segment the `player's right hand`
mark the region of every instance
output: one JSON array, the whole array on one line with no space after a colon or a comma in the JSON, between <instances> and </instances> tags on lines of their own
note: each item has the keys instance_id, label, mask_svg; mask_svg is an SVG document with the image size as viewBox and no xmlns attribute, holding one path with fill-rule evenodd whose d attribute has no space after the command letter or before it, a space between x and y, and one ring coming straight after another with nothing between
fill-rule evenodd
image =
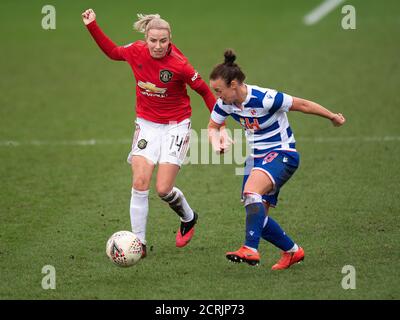
<instances>
[{"instance_id":1,"label":"player's right hand","mask_svg":"<svg viewBox=\"0 0 400 320\"><path fill-rule=\"evenodd\" d=\"M82 13L82 16L84 24L87 25L94 21L96 19L96 15L93 9L88 9Z\"/></svg>"},{"instance_id":2,"label":"player's right hand","mask_svg":"<svg viewBox=\"0 0 400 320\"><path fill-rule=\"evenodd\" d=\"M340 113L336 113L338 114L335 114L333 118L331 120L333 125L337 127L342 125L344 124L346 120L342 114Z\"/></svg>"},{"instance_id":3,"label":"player's right hand","mask_svg":"<svg viewBox=\"0 0 400 320\"><path fill-rule=\"evenodd\" d=\"M212 146L214 151L218 154L222 154L227 152L232 141L227 134L225 130L215 129L217 128L210 128L209 126L208 130L208 134L209 140Z\"/></svg>"},{"instance_id":4,"label":"player's right hand","mask_svg":"<svg viewBox=\"0 0 400 320\"><path fill-rule=\"evenodd\" d=\"M220 137L220 153L226 153L229 149L232 144L235 143L229 136L226 130L225 126L222 126L219 131Z\"/></svg>"},{"instance_id":5,"label":"player's right hand","mask_svg":"<svg viewBox=\"0 0 400 320\"><path fill-rule=\"evenodd\" d=\"M221 141L219 129L209 127L208 130L208 137L210 142L212 146L214 151L218 154L221 152Z\"/></svg>"}]
</instances>

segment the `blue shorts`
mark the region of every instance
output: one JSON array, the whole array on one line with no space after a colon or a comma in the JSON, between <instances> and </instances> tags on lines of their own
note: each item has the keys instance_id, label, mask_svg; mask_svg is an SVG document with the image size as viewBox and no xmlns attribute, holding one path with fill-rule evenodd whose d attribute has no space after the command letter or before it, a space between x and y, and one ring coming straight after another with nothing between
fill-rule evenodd
<instances>
[{"instance_id":1,"label":"blue shorts","mask_svg":"<svg viewBox=\"0 0 400 320\"><path fill-rule=\"evenodd\" d=\"M280 189L291 177L299 166L300 158L299 153L293 151L275 150L270 152L265 156L257 158L250 157L246 160L245 167L245 173L242 186L242 194L247 180L252 170L260 170L266 173L272 181L274 185L273 189L269 194L262 195L263 201L267 202L272 206L276 206Z\"/></svg>"}]
</instances>

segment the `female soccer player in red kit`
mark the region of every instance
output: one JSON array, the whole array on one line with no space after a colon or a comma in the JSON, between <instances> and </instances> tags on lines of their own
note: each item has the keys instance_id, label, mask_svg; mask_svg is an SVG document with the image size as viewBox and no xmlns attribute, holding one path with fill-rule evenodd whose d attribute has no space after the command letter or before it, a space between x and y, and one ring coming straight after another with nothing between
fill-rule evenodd
<instances>
[{"instance_id":1,"label":"female soccer player in red kit","mask_svg":"<svg viewBox=\"0 0 400 320\"><path fill-rule=\"evenodd\" d=\"M182 191L175 187L175 180L188 150L191 124L190 120L191 112L190 100L186 90L186 84L202 96L211 113L216 101L214 96L205 82L190 64L187 59L171 41L171 29L169 23L161 18L158 14L152 15L138 15L139 20L134 24L134 29L145 34L145 41L137 41L124 46L117 46L104 34L96 22L96 15L92 9L88 9L82 15L84 23L97 44L108 57L114 60L121 60L129 63L136 79L136 128L133 139L132 148L127 160L132 165L133 181L130 206L130 213L132 230L143 243L143 257L146 256L146 226L149 207L148 202L149 188L154 168L158 163L158 170L156 182L156 190L159 196L179 215L181 223L176 235L176 247L183 247L191 240L198 217L189 205ZM222 132L223 136L227 139L226 132Z\"/></svg>"}]
</instances>

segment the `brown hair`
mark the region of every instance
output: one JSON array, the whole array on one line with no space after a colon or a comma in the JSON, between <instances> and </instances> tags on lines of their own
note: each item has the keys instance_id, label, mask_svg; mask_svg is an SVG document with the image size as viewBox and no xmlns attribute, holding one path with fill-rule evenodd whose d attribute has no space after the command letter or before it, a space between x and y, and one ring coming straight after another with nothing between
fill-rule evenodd
<instances>
[{"instance_id":1,"label":"brown hair","mask_svg":"<svg viewBox=\"0 0 400 320\"><path fill-rule=\"evenodd\" d=\"M216 65L212 71L209 78L212 80L215 80L221 77L225 82L227 86L230 86L232 80L236 80L242 84L246 77L238 65L234 62L236 59L236 55L232 49L227 49L224 53L225 58L223 63Z\"/></svg>"}]
</instances>

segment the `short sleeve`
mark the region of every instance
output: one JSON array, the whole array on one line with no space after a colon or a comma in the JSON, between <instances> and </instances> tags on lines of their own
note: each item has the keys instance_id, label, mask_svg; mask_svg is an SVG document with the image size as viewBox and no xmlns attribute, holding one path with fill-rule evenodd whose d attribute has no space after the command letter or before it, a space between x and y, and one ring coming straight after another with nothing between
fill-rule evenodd
<instances>
[{"instance_id":1,"label":"short sleeve","mask_svg":"<svg viewBox=\"0 0 400 320\"><path fill-rule=\"evenodd\" d=\"M288 112L293 103L293 99L290 95L280 92L273 90L268 90L265 95L264 99L263 100L263 104L264 108L266 108L270 114L274 114L276 111L280 110L286 112Z\"/></svg>"},{"instance_id":2,"label":"short sleeve","mask_svg":"<svg viewBox=\"0 0 400 320\"><path fill-rule=\"evenodd\" d=\"M215 105L211 114L211 120L219 124L223 124L226 119L230 114L230 111L227 105L222 105L220 99L218 99L216 104Z\"/></svg>"}]
</instances>

